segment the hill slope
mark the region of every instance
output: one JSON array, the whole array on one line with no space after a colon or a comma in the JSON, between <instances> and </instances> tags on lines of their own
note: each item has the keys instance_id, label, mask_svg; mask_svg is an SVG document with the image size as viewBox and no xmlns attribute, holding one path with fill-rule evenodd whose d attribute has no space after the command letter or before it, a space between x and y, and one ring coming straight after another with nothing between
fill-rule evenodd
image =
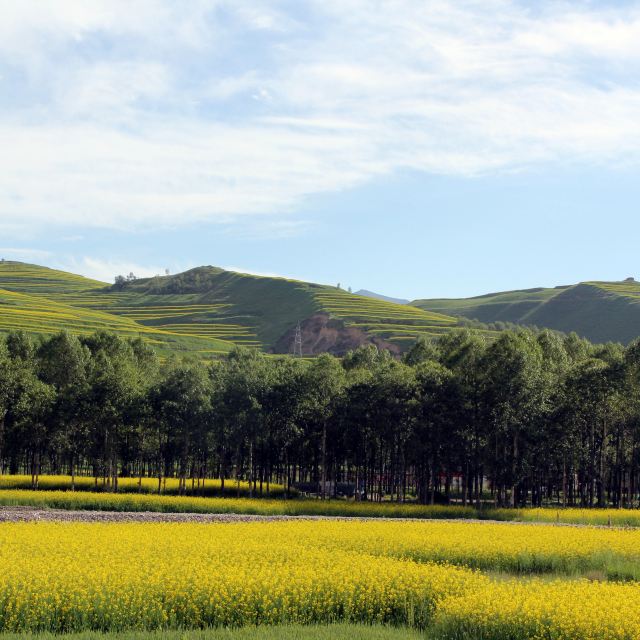
<instances>
[{"instance_id":1,"label":"hill slope","mask_svg":"<svg viewBox=\"0 0 640 640\"><path fill-rule=\"evenodd\" d=\"M87 334L99 329L112 330L124 336L139 336L166 354L174 352L192 352L205 357L227 351L237 344L274 352L290 352L295 327L300 324L303 335L303 352L310 354L327 351L339 354L350 348L369 342L400 352L421 335L437 335L457 326L458 321L453 317L409 306L364 297L331 287L281 278L262 277L226 271L215 267L200 267L177 275L147 278L112 286L80 276L33 265L3 261L0 265L0 332L22 329L34 334L50 334L64 328L78 334Z\"/></svg>"},{"instance_id":2,"label":"hill slope","mask_svg":"<svg viewBox=\"0 0 640 640\"><path fill-rule=\"evenodd\" d=\"M267 277L231 272L209 266L196 268L177 275L137 280L124 286L119 295L125 295L124 302L112 308L112 312L127 315L148 326L164 327L176 331L193 331L197 325L199 331L207 331L238 343L261 347L265 351L289 352L293 338L286 339L299 322L307 332L318 327L317 322L305 322L318 316L333 318L337 330L355 329L359 334L339 348L325 341L322 349L338 353L376 338L381 346L395 345L400 349L412 342L421 334L436 335L457 325L455 318L403 305L367 298L332 287L282 278ZM200 312L173 318L168 306L189 307L200 304ZM319 352L309 335L309 353Z\"/></svg>"},{"instance_id":3,"label":"hill slope","mask_svg":"<svg viewBox=\"0 0 640 640\"><path fill-rule=\"evenodd\" d=\"M81 276L34 265L5 261L0 263L0 332L19 330L38 335L52 334L64 329L78 335L85 335L100 330L112 331L124 337L140 337L163 353L180 352L222 353L231 349L233 345L228 342L207 337L185 336L167 329L145 326L128 317L114 313L113 310L126 296L111 293L107 285Z\"/></svg>"},{"instance_id":4,"label":"hill slope","mask_svg":"<svg viewBox=\"0 0 640 640\"><path fill-rule=\"evenodd\" d=\"M640 283L632 280L620 282L586 282L568 286L496 293L465 299L451 299L415 300L412 305L425 310L476 319L486 323L502 321L549 328L566 332L573 331L595 342L613 341L627 343L640 336Z\"/></svg>"}]
</instances>

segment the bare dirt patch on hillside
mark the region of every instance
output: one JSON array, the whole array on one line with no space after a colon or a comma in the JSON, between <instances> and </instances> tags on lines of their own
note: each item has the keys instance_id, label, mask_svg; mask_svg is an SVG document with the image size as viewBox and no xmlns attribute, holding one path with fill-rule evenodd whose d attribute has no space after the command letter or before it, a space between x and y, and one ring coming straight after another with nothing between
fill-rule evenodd
<instances>
[{"instance_id":1,"label":"bare dirt patch on hillside","mask_svg":"<svg viewBox=\"0 0 640 640\"><path fill-rule=\"evenodd\" d=\"M300 323L302 346L302 354L307 355L315 355L325 352L340 356L363 345L372 344L381 349L386 349L397 356L401 351L399 346L373 335L368 334L358 327L346 326L343 321L323 313L318 313L306 319ZM291 353L297 328L293 327L280 338L273 349L273 353Z\"/></svg>"}]
</instances>

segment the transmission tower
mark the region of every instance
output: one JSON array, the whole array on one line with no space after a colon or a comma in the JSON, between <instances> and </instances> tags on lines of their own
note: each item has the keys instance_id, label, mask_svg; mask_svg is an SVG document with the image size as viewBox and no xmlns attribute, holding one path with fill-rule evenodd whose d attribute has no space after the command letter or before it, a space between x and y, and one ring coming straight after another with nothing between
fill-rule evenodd
<instances>
[{"instance_id":1,"label":"transmission tower","mask_svg":"<svg viewBox=\"0 0 640 640\"><path fill-rule=\"evenodd\" d=\"M293 357L302 357L302 339L301 326L299 322L298 322L294 339L293 348Z\"/></svg>"}]
</instances>

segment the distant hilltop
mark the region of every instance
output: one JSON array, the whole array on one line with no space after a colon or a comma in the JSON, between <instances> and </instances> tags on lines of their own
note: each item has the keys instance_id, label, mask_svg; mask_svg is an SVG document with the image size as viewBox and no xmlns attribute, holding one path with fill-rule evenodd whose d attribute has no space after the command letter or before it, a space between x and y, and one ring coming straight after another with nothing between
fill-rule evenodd
<instances>
[{"instance_id":1,"label":"distant hilltop","mask_svg":"<svg viewBox=\"0 0 640 640\"><path fill-rule=\"evenodd\" d=\"M116 277L113 285L88 279L81 276L36 265L7 261L0 263L0 333L20 329L33 334L48 335L64 329L79 335L101 330L111 331L126 337L140 337L165 355L190 353L202 358L209 358L227 352L237 345L273 353L290 353L299 327L302 356L326 353L341 355L362 345L371 344L398 354L411 347L420 336L438 336L462 325L457 318L383 300L353 294L336 287L276 277L266 277L234 272L211 266L198 267L179 274L137 278L132 274Z\"/></svg>"},{"instance_id":2,"label":"distant hilltop","mask_svg":"<svg viewBox=\"0 0 640 640\"><path fill-rule=\"evenodd\" d=\"M409 304L410 301L405 299L391 297L376 293L365 289L362 289L354 293L357 295L379 300L390 302L397 304Z\"/></svg>"},{"instance_id":3,"label":"distant hilltop","mask_svg":"<svg viewBox=\"0 0 640 640\"><path fill-rule=\"evenodd\" d=\"M411 304L420 308L445 314L477 320L487 324L504 322L548 328L564 332L574 332L594 342L619 342L627 344L640 336L640 284L632 276L618 282L591 281L551 288L537 288L494 293L464 299L431 299L415 300Z\"/></svg>"},{"instance_id":4,"label":"distant hilltop","mask_svg":"<svg viewBox=\"0 0 640 640\"><path fill-rule=\"evenodd\" d=\"M5 260L0 262L0 333L19 329L34 334L49 335L63 329L81 335L104 329L128 337L140 337L165 355L190 353L202 358L215 357L238 345L273 353L291 353L299 330L303 356L324 353L339 355L368 343L401 355L422 336L430 339L467 325L476 326L488 337L495 337L499 330L517 325L547 328L568 333L573 331L594 342L630 342L640 336L640 283L631 278L616 282L593 281L550 288L539 288L493 293L466 299L423 299L410 302L364 290L352 293L337 287L283 278L243 274L207 265L174 275L158 275L150 278L120 277L114 285L35 265Z\"/></svg>"}]
</instances>

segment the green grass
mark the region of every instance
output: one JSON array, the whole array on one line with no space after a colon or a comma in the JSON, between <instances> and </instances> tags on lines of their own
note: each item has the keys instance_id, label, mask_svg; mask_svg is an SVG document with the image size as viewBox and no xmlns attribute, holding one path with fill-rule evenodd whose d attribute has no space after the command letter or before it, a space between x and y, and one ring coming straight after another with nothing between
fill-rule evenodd
<instances>
[{"instance_id":1,"label":"green grass","mask_svg":"<svg viewBox=\"0 0 640 640\"><path fill-rule=\"evenodd\" d=\"M65 328L79 335L86 335L100 329L113 331L123 336L140 336L163 352L193 352L204 357L226 352L235 344L271 351L288 331L314 314L325 313L351 327L406 348L420 335L437 336L458 325L458 321L454 318L404 305L363 297L332 287L283 278L263 277L226 271L215 267L201 267L176 275L140 279L119 288L72 274L17 262L0 262L0 332L21 329L33 334L47 335Z\"/></svg>"},{"instance_id":2,"label":"green grass","mask_svg":"<svg viewBox=\"0 0 640 640\"><path fill-rule=\"evenodd\" d=\"M426 299L413 301L411 305L419 308L457 316L462 316L486 323L498 321L517 323L522 323L526 316L541 305L561 292L563 288L538 288L528 290L501 292L463 299Z\"/></svg>"},{"instance_id":3,"label":"green grass","mask_svg":"<svg viewBox=\"0 0 640 640\"><path fill-rule=\"evenodd\" d=\"M420 336L436 336L448 332L459 323L453 317L414 307L352 294L334 288L315 291L314 298L323 311L341 320L348 326L356 327L390 342L403 345L408 341L414 342Z\"/></svg>"},{"instance_id":4,"label":"green grass","mask_svg":"<svg viewBox=\"0 0 640 640\"><path fill-rule=\"evenodd\" d=\"M84 491L50 490L0 489L0 506L32 506L40 508L83 510L128 511L144 511L170 513L228 513L258 515L289 515L293 516L310 515L345 517L397 518L401 517L418 518L474 518L479 514L471 507L448 507L385 503L381 504L309 499L257 499L227 497L223 498L190 496L182 497L178 496L130 493L108 493Z\"/></svg>"},{"instance_id":5,"label":"green grass","mask_svg":"<svg viewBox=\"0 0 640 640\"><path fill-rule=\"evenodd\" d=\"M284 334L299 322L317 313L325 313L365 332L399 344L422 335L437 335L457 326L457 319L399 304L363 297L332 287L282 278L264 277L229 272L213 267L201 267L174 277L141 280L127 286L133 308L121 305L113 312L139 314L131 316L146 324L157 326L170 326L182 331L206 323L218 330L221 337L229 336L230 340L254 340L265 348L273 347ZM173 305L177 311L194 304L200 305L200 311L194 315L172 316L165 305ZM144 315L143 305L157 309L161 316ZM238 332L242 326L247 333Z\"/></svg>"},{"instance_id":6,"label":"green grass","mask_svg":"<svg viewBox=\"0 0 640 640\"><path fill-rule=\"evenodd\" d=\"M594 342L606 342L610 341L628 343L640 335L640 282L606 282L592 281L564 287L534 289L496 293L465 299L452 299L416 300L410 304L419 308L478 320L485 323L500 321L548 328L569 333L573 331Z\"/></svg>"},{"instance_id":7,"label":"green grass","mask_svg":"<svg viewBox=\"0 0 640 640\"><path fill-rule=\"evenodd\" d=\"M107 330L126 338L140 337L163 353L174 353L197 352L214 354L228 352L234 345L229 341L219 339L216 335L190 334L154 326L147 326L127 316L113 313L110 309L126 300L126 295L111 293L106 284L77 275L28 264L4 261L0 265L0 333L16 330L22 330L33 335L48 335L65 330L77 335L88 335L99 330Z\"/></svg>"},{"instance_id":8,"label":"green grass","mask_svg":"<svg viewBox=\"0 0 640 640\"><path fill-rule=\"evenodd\" d=\"M279 342L297 324L316 314L324 313L351 327L405 350L420 336L436 337L458 326L457 315L487 323L501 321L577 332L595 342L614 341L629 342L640 334L640 282L590 282L568 287L544 288L496 293L467 299L418 300L406 305L360 296L332 287L283 278L257 276L226 271L215 267L200 267L178 275L139 279L117 290L104 283L73 274L16 262L2 262L0 266L0 333L18 328L37 335L48 335L66 329L78 335L86 335L100 329L113 331L124 337L141 337L165 355L172 353L192 353L204 358L227 352L234 344L271 351ZM487 331L489 338L497 334Z\"/></svg>"},{"instance_id":9,"label":"green grass","mask_svg":"<svg viewBox=\"0 0 640 640\"><path fill-rule=\"evenodd\" d=\"M413 629L349 624L320 625L304 626L299 625L248 627L233 629L213 629L195 630L105 633L93 632L66 634L62 636L66 640L418 640L426 637L424 633ZM0 640L56 640L62 637L52 633L27 633L23 634L0 634Z\"/></svg>"}]
</instances>

